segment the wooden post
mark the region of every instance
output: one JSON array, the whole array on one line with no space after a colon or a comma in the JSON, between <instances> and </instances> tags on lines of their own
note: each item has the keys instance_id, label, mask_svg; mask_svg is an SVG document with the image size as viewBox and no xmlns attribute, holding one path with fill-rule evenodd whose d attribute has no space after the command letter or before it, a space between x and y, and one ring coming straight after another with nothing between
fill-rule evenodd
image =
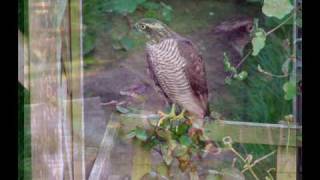
<instances>
[{"instance_id":1,"label":"wooden post","mask_svg":"<svg viewBox=\"0 0 320 180\"><path fill-rule=\"evenodd\" d=\"M69 11L69 1L65 0L60 0L56 1L50 0L29 0L29 48L28 66L30 90L30 107L32 154L32 179L84 179L84 158L83 115L82 76L81 41L80 28L74 27L77 25L80 27L80 1ZM70 14L68 14L74 12L78 15L71 18L76 23L73 27L70 27Z\"/></svg>"},{"instance_id":2,"label":"wooden post","mask_svg":"<svg viewBox=\"0 0 320 180\"><path fill-rule=\"evenodd\" d=\"M276 179L279 180L296 180L297 176L297 170L296 172L297 166L297 147L293 147L279 146L277 152L277 164Z\"/></svg>"}]
</instances>

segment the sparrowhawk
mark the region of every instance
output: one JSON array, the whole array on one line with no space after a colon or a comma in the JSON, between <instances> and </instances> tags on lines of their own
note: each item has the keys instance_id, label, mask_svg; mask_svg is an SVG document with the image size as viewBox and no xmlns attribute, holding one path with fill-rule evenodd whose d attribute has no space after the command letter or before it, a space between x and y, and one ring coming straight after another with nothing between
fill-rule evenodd
<instances>
[{"instance_id":1,"label":"sparrowhawk","mask_svg":"<svg viewBox=\"0 0 320 180\"><path fill-rule=\"evenodd\" d=\"M176 104L183 108L183 114L185 110L198 118L203 119L207 116L209 116L208 93L205 66L203 59L193 44L190 40L181 36L172 30L166 25L158 20L146 18L138 21L134 26L137 30L145 33L149 40L146 46L146 56L149 73L155 84L165 97L169 103Z\"/></svg>"}]
</instances>

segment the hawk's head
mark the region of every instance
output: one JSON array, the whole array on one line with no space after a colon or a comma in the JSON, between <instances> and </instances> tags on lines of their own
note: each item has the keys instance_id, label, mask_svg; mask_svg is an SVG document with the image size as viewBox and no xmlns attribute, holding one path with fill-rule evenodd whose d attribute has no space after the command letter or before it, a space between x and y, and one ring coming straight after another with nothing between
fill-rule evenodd
<instances>
[{"instance_id":1,"label":"hawk's head","mask_svg":"<svg viewBox=\"0 0 320 180\"><path fill-rule=\"evenodd\" d=\"M140 20L135 24L135 27L137 30L146 34L146 36L154 42L158 42L162 40L162 39L169 38L176 36L178 35L170 29L167 25L158 20L149 18L145 18Z\"/></svg>"}]
</instances>

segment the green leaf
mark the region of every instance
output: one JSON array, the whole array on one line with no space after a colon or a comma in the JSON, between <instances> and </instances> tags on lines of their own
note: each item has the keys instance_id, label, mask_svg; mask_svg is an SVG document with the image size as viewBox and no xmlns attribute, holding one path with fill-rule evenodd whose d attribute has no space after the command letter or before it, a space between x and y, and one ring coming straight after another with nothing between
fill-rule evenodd
<instances>
[{"instance_id":1,"label":"green leaf","mask_svg":"<svg viewBox=\"0 0 320 180\"><path fill-rule=\"evenodd\" d=\"M160 141L154 136L152 136L152 137L148 139L146 143L144 143L144 147L149 150L150 150L157 145L161 144L160 143Z\"/></svg>"},{"instance_id":2,"label":"green leaf","mask_svg":"<svg viewBox=\"0 0 320 180\"><path fill-rule=\"evenodd\" d=\"M180 137L179 140L179 141L182 145L189 146L192 144L192 140L188 137L190 136L184 135Z\"/></svg>"},{"instance_id":3,"label":"green leaf","mask_svg":"<svg viewBox=\"0 0 320 180\"><path fill-rule=\"evenodd\" d=\"M157 18L158 16L157 11L153 10L149 10L143 15L147 18Z\"/></svg>"},{"instance_id":4,"label":"green leaf","mask_svg":"<svg viewBox=\"0 0 320 180\"><path fill-rule=\"evenodd\" d=\"M125 138L130 138L128 139L132 138L136 136L136 134L135 130L133 130L125 136L127 137Z\"/></svg>"},{"instance_id":5,"label":"green leaf","mask_svg":"<svg viewBox=\"0 0 320 180\"><path fill-rule=\"evenodd\" d=\"M131 39L126 36L124 37L120 40L120 42L121 44L126 51L132 49L134 47L134 43L132 39Z\"/></svg>"},{"instance_id":6,"label":"green leaf","mask_svg":"<svg viewBox=\"0 0 320 180\"><path fill-rule=\"evenodd\" d=\"M231 85L232 79L230 77L226 77L225 80L225 84L230 85Z\"/></svg>"},{"instance_id":7,"label":"green leaf","mask_svg":"<svg viewBox=\"0 0 320 180\"><path fill-rule=\"evenodd\" d=\"M237 73L237 71L235 67L231 65L230 60L227 55L228 54L224 53L224 59L223 59L225 71L228 72Z\"/></svg>"},{"instance_id":8,"label":"green leaf","mask_svg":"<svg viewBox=\"0 0 320 180\"><path fill-rule=\"evenodd\" d=\"M116 107L117 111L123 114L126 114L130 112L127 108L122 107L118 105Z\"/></svg>"},{"instance_id":9,"label":"green leaf","mask_svg":"<svg viewBox=\"0 0 320 180\"><path fill-rule=\"evenodd\" d=\"M284 95L285 100L292 100L296 95L296 83L292 81L290 81L286 82L283 86L283 89L285 93L285 97Z\"/></svg>"},{"instance_id":10,"label":"green leaf","mask_svg":"<svg viewBox=\"0 0 320 180\"><path fill-rule=\"evenodd\" d=\"M177 146L174 150L173 152L175 156L179 157L185 155L188 151L188 150L187 146L183 145L177 145Z\"/></svg>"},{"instance_id":11,"label":"green leaf","mask_svg":"<svg viewBox=\"0 0 320 180\"><path fill-rule=\"evenodd\" d=\"M254 36L251 42L253 47L253 51L252 54L253 56L257 56L262 49L264 48L266 39L266 33L262 28L258 28L254 33Z\"/></svg>"},{"instance_id":12,"label":"green leaf","mask_svg":"<svg viewBox=\"0 0 320 180\"><path fill-rule=\"evenodd\" d=\"M247 78L248 74L246 71L241 71L241 73L235 75L234 78L241 81Z\"/></svg>"},{"instance_id":13,"label":"green leaf","mask_svg":"<svg viewBox=\"0 0 320 180\"><path fill-rule=\"evenodd\" d=\"M160 147L162 154L163 159L167 165L170 165L172 163L173 159L171 151L169 151L168 145L164 144L160 146Z\"/></svg>"},{"instance_id":14,"label":"green leaf","mask_svg":"<svg viewBox=\"0 0 320 180\"><path fill-rule=\"evenodd\" d=\"M289 1L290 0L264 0L264 3L262 8L262 12L267 16L271 17L275 17L279 19L281 19L291 12L294 7L293 6Z\"/></svg>"},{"instance_id":15,"label":"green leaf","mask_svg":"<svg viewBox=\"0 0 320 180\"><path fill-rule=\"evenodd\" d=\"M171 132L168 130L160 129L162 130L157 130L156 132L158 136L167 140L171 139Z\"/></svg>"},{"instance_id":16,"label":"green leaf","mask_svg":"<svg viewBox=\"0 0 320 180\"><path fill-rule=\"evenodd\" d=\"M135 131L136 136L139 140L146 141L148 137L146 131L145 130L141 128L137 128Z\"/></svg>"},{"instance_id":17,"label":"green leaf","mask_svg":"<svg viewBox=\"0 0 320 180\"><path fill-rule=\"evenodd\" d=\"M179 136L180 135L187 133L190 126L186 124L182 123L184 124L179 125L176 132Z\"/></svg>"}]
</instances>

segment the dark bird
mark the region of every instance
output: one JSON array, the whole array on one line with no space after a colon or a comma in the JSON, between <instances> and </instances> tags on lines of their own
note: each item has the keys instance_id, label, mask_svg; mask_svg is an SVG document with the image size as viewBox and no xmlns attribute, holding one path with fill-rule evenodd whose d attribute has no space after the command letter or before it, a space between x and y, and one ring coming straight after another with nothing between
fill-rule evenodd
<instances>
[{"instance_id":1,"label":"dark bird","mask_svg":"<svg viewBox=\"0 0 320 180\"><path fill-rule=\"evenodd\" d=\"M169 104L172 104L171 116L180 118L183 116L186 111L197 118L203 119L209 115L208 94L205 66L203 59L191 41L181 36L172 30L165 24L155 19L148 19L142 19L135 24L135 28L146 35L149 40L146 45L146 56L149 73L157 88L165 97ZM175 116L175 104L179 105L182 109L181 115Z\"/></svg>"}]
</instances>

